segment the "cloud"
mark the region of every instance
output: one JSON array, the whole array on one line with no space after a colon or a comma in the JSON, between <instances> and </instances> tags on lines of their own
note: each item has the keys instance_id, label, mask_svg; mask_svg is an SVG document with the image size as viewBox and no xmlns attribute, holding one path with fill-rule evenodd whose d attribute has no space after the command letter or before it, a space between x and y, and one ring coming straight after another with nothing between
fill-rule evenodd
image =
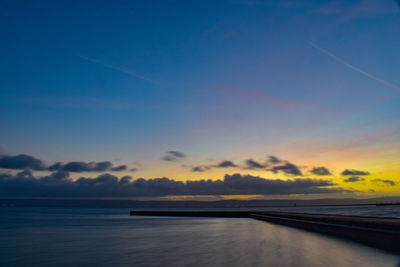
<instances>
[{"instance_id":1,"label":"cloud","mask_svg":"<svg viewBox=\"0 0 400 267\"><path fill-rule=\"evenodd\" d=\"M301 176L303 175L298 166L289 162L287 162L283 165L277 166L275 166L268 170L276 173L280 171L288 175Z\"/></svg>"},{"instance_id":2,"label":"cloud","mask_svg":"<svg viewBox=\"0 0 400 267\"><path fill-rule=\"evenodd\" d=\"M60 162L57 162L53 164L48 167L48 170L51 171L55 171L60 170L63 166L64 165Z\"/></svg>"},{"instance_id":3,"label":"cloud","mask_svg":"<svg viewBox=\"0 0 400 267\"><path fill-rule=\"evenodd\" d=\"M322 167L314 167L310 172L316 175L321 176L331 175L331 173L326 167L320 166Z\"/></svg>"},{"instance_id":4,"label":"cloud","mask_svg":"<svg viewBox=\"0 0 400 267\"><path fill-rule=\"evenodd\" d=\"M57 181L61 180L65 180L69 178L69 172L63 171L52 172L49 176L46 176L47 179L57 180Z\"/></svg>"},{"instance_id":5,"label":"cloud","mask_svg":"<svg viewBox=\"0 0 400 267\"><path fill-rule=\"evenodd\" d=\"M119 165L121 166L117 166L110 169L112 171L122 171L127 170L127 166L125 165Z\"/></svg>"},{"instance_id":6,"label":"cloud","mask_svg":"<svg viewBox=\"0 0 400 267\"><path fill-rule=\"evenodd\" d=\"M32 156L23 154L19 154L21 155L13 156L1 156L0 159L0 168L13 169L30 169L39 171L43 170L47 170L46 169L44 162Z\"/></svg>"},{"instance_id":7,"label":"cloud","mask_svg":"<svg viewBox=\"0 0 400 267\"><path fill-rule=\"evenodd\" d=\"M270 165L274 165L279 164L285 162L283 161L277 157L272 155L270 155L269 157L268 155L268 159L265 163L261 163L256 161L252 159L251 158L245 161L245 164L244 169L262 169L266 168ZM273 168L270 170L274 169L274 173L275 172L280 169L279 167L277 168ZM287 163L290 164L292 163ZM294 166L293 163L292 165ZM285 170L285 167L284 168Z\"/></svg>"},{"instance_id":8,"label":"cloud","mask_svg":"<svg viewBox=\"0 0 400 267\"><path fill-rule=\"evenodd\" d=\"M126 176L119 178L108 173L99 175L95 178L91 178L81 177L76 180L72 180L69 176L68 172L62 171L55 172L48 176L34 177L31 171L27 170L14 175L10 174L0 174L0 197L125 197L148 196L187 195L219 195L270 194L274 195L279 194L285 195L290 194L316 194L350 192L338 187L331 187L336 185L331 180L311 179L295 179L291 180L271 179L263 178L256 176L236 174L230 175L225 175L224 179L220 180L199 180L182 182L163 177L164 178L145 179L141 178L134 180L130 176Z\"/></svg>"},{"instance_id":9,"label":"cloud","mask_svg":"<svg viewBox=\"0 0 400 267\"><path fill-rule=\"evenodd\" d=\"M204 172L206 169L202 166L196 166L192 168L192 172Z\"/></svg>"},{"instance_id":10,"label":"cloud","mask_svg":"<svg viewBox=\"0 0 400 267\"><path fill-rule=\"evenodd\" d=\"M345 182L355 182L364 181L365 179L365 178L357 176L353 176L348 178L347 178L342 181Z\"/></svg>"},{"instance_id":11,"label":"cloud","mask_svg":"<svg viewBox=\"0 0 400 267\"><path fill-rule=\"evenodd\" d=\"M110 161L94 162L72 161L65 164L61 163L62 162L57 162L47 168L50 171L56 171L79 172L95 172L116 171L123 171L128 169L129 168L125 165L113 166L113 165Z\"/></svg>"},{"instance_id":12,"label":"cloud","mask_svg":"<svg viewBox=\"0 0 400 267\"><path fill-rule=\"evenodd\" d=\"M233 163L234 162L227 160L225 160L216 165L216 167L221 168L236 167L237 167L237 165Z\"/></svg>"},{"instance_id":13,"label":"cloud","mask_svg":"<svg viewBox=\"0 0 400 267\"><path fill-rule=\"evenodd\" d=\"M94 162L72 161L64 164L61 162L57 162L47 167L43 160L41 160L29 155L22 154L15 156L0 156L0 168L11 169L19 169L21 170L26 169L38 171L49 171L82 172L94 172L117 171L123 171L129 168L125 165L114 166L110 161Z\"/></svg>"},{"instance_id":14,"label":"cloud","mask_svg":"<svg viewBox=\"0 0 400 267\"><path fill-rule=\"evenodd\" d=\"M215 165L203 165L193 166L191 169L192 172L204 172L213 168L222 168L239 167L233 162L228 160L224 160L219 163Z\"/></svg>"},{"instance_id":15,"label":"cloud","mask_svg":"<svg viewBox=\"0 0 400 267\"><path fill-rule=\"evenodd\" d=\"M385 186L395 186L397 183L394 181L386 179L373 179L372 182L378 185Z\"/></svg>"},{"instance_id":16,"label":"cloud","mask_svg":"<svg viewBox=\"0 0 400 267\"><path fill-rule=\"evenodd\" d=\"M245 167L243 168L248 169L262 169L267 167L269 165L267 164L262 164L252 159L249 159L245 161Z\"/></svg>"},{"instance_id":17,"label":"cloud","mask_svg":"<svg viewBox=\"0 0 400 267\"><path fill-rule=\"evenodd\" d=\"M185 158L186 156L184 153L176 151L168 151L167 153L175 157L181 158Z\"/></svg>"},{"instance_id":18,"label":"cloud","mask_svg":"<svg viewBox=\"0 0 400 267\"><path fill-rule=\"evenodd\" d=\"M341 174L344 176L361 176L370 175L370 173L366 171L363 171L351 169L348 169L344 170Z\"/></svg>"},{"instance_id":19,"label":"cloud","mask_svg":"<svg viewBox=\"0 0 400 267\"><path fill-rule=\"evenodd\" d=\"M165 153L168 154L164 156L161 158L165 161L178 161L178 160L186 157L186 155L184 153L176 151L169 151Z\"/></svg>"},{"instance_id":20,"label":"cloud","mask_svg":"<svg viewBox=\"0 0 400 267\"><path fill-rule=\"evenodd\" d=\"M166 155L162 157L162 160L167 161L176 161L178 160L174 157L167 155Z\"/></svg>"},{"instance_id":21,"label":"cloud","mask_svg":"<svg viewBox=\"0 0 400 267\"><path fill-rule=\"evenodd\" d=\"M204 172L213 168L213 167L217 167L219 165L200 165L196 166L193 166L191 170L193 171L191 172Z\"/></svg>"},{"instance_id":22,"label":"cloud","mask_svg":"<svg viewBox=\"0 0 400 267\"><path fill-rule=\"evenodd\" d=\"M138 170L137 168L132 168L128 171L133 172L134 172Z\"/></svg>"},{"instance_id":23,"label":"cloud","mask_svg":"<svg viewBox=\"0 0 400 267\"><path fill-rule=\"evenodd\" d=\"M272 164L278 164L282 162L278 157L274 156L269 156L268 162Z\"/></svg>"},{"instance_id":24,"label":"cloud","mask_svg":"<svg viewBox=\"0 0 400 267\"><path fill-rule=\"evenodd\" d=\"M72 161L65 164L58 162L48 167L48 170L52 171L61 170L71 172L104 172L109 170L113 170L112 168L113 164L112 163L108 161L98 162L90 162L76 161ZM116 167L121 169L121 166Z\"/></svg>"}]
</instances>

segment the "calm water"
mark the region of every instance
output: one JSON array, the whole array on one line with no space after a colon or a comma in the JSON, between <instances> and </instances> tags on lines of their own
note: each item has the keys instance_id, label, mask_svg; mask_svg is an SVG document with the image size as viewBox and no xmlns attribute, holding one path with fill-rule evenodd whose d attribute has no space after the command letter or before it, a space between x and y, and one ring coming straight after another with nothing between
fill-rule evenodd
<instances>
[{"instance_id":1,"label":"calm water","mask_svg":"<svg viewBox=\"0 0 400 267\"><path fill-rule=\"evenodd\" d=\"M242 266L399 266L400 257L371 248L321 235L250 219L169 218L130 217L127 209L45 208L0 208L0 266Z\"/></svg>"}]
</instances>

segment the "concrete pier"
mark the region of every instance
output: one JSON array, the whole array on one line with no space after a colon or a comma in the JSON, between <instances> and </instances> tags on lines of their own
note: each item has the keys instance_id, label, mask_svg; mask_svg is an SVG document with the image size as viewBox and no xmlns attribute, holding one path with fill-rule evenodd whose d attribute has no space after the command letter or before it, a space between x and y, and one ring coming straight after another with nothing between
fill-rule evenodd
<instances>
[{"instance_id":1,"label":"concrete pier","mask_svg":"<svg viewBox=\"0 0 400 267\"><path fill-rule=\"evenodd\" d=\"M228 211L131 211L130 216L142 216L203 217L234 218L249 218L266 221L292 227L300 228L308 231L321 233L336 237L353 241L400 255L400 219L392 218L365 217L357 216L333 215L284 212Z\"/></svg>"}]
</instances>

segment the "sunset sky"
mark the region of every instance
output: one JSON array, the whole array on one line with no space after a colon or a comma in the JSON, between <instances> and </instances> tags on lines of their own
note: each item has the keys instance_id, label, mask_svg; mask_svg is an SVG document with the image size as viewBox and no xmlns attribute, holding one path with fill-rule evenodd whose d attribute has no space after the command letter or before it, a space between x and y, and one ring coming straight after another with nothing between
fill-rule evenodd
<instances>
[{"instance_id":1,"label":"sunset sky","mask_svg":"<svg viewBox=\"0 0 400 267\"><path fill-rule=\"evenodd\" d=\"M0 126L0 196L50 196L159 197L225 195L273 197L367 197L400 195L400 5L394 0L325 1L259 0L200 1L104 1L1 1L0 6ZM207 180L194 185L185 181Z\"/></svg>"}]
</instances>

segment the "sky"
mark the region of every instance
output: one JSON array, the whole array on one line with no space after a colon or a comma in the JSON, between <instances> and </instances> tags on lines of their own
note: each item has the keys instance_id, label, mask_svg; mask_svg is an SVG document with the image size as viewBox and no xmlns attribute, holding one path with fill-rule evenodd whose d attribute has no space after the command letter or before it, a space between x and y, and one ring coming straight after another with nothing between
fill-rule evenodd
<instances>
[{"instance_id":1,"label":"sky","mask_svg":"<svg viewBox=\"0 0 400 267\"><path fill-rule=\"evenodd\" d=\"M160 197L179 198L212 196L222 198L270 198L349 197L400 196L400 4L393 0L322 1L264 0L190 1L1 1L0 16L0 196L103 197Z\"/></svg>"}]
</instances>

